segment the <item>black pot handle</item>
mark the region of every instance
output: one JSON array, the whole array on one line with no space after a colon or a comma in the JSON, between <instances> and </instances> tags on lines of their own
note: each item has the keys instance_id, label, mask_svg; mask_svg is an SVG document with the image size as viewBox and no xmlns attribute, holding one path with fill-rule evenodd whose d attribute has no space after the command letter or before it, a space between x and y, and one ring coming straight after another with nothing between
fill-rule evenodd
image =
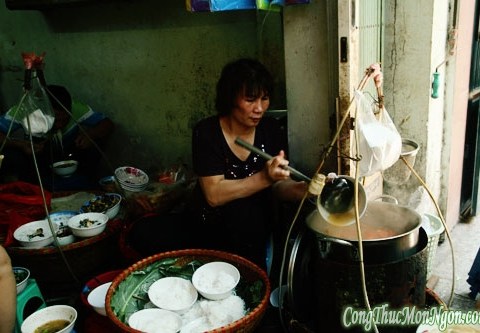
<instances>
[{"instance_id":1,"label":"black pot handle","mask_svg":"<svg viewBox=\"0 0 480 333\"><path fill-rule=\"evenodd\" d=\"M328 242L339 243L337 244L344 245L354 247L356 246L351 243L351 242L345 240L332 237L328 237L321 235L319 235L318 238L323 241Z\"/></svg>"}]
</instances>

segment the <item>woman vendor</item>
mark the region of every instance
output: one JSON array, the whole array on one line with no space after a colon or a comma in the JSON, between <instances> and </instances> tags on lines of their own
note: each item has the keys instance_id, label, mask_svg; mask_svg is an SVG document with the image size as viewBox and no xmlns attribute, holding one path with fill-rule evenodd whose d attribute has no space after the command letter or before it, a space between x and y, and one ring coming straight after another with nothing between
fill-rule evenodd
<instances>
[{"instance_id":1,"label":"woman vendor","mask_svg":"<svg viewBox=\"0 0 480 333\"><path fill-rule=\"evenodd\" d=\"M273 91L273 78L264 65L253 59L240 59L225 65L217 84L215 105L218 114L202 120L194 127L192 139L192 150L193 168L199 180L193 194L192 210L195 236L201 247L222 250L238 254L265 268L267 241L271 233L274 214L272 208L273 196L290 201L300 200L307 189L307 183L293 181L285 168L289 163L285 155L286 149L278 120L265 116ZM267 161L235 143L237 137L261 149L274 157Z\"/></svg>"}]
</instances>

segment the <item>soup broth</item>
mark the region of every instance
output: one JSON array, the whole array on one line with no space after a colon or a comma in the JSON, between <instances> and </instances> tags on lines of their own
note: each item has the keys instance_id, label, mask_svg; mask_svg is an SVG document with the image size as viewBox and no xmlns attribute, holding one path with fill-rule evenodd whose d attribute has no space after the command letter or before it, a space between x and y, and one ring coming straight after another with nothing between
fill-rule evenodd
<instances>
[{"instance_id":1,"label":"soup broth","mask_svg":"<svg viewBox=\"0 0 480 333\"><path fill-rule=\"evenodd\" d=\"M46 323L35 329L34 333L53 333L58 332L66 327L70 324L70 321L66 320L54 320Z\"/></svg>"}]
</instances>

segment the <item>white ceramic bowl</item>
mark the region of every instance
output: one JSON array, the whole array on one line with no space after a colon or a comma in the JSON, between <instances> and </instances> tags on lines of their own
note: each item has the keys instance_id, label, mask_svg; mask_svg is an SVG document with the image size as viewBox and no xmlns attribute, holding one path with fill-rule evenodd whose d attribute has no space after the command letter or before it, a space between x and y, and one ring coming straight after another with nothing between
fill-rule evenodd
<instances>
[{"instance_id":1,"label":"white ceramic bowl","mask_svg":"<svg viewBox=\"0 0 480 333\"><path fill-rule=\"evenodd\" d=\"M84 203L80 209L80 213L93 212L99 212L104 213L110 218L108 219L113 219L118 213L121 205L122 197L119 193L106 193L105 194L99 195L95 197Z\"/></svg>"},{"instance_id":2,"label":"white ceramic bowl","mask_svg":"<svg viewBox=\"0 0 480 333\"><path fill-rule=\"evenodd\" d=\"M198 268L194 273L192 277L192 283L198 292L204 297L211 300L221 300L230 296L240 280L240 271L233 265L226 262L217 261L205 264Z\"/></svg>"},{"instance_id":3,"label":"white ceramic bowl","mask_svg":"<svg viewBox=\"0 0 480 333\"><path fill-rule=\"evenodd\" d=\"M121 187L125 190L133 192L137 192L142 191L147 187L149 180L149 176L142 170L134 167L128 166L123 166L125 167L120 167L115 170L115 175L119 182Z\"/></svg>"},{"instance_id":4,"label":"white ceramic bowl","mask_svg":"<svg viewBox=\"0 0 480 333\"><path fill-rule=\"evenodd\" d=\"M22 225L15 230L13 235L16 240L24 247L31 248L41 248L50 245L53 241L53 237L48 220L40 220L27 223ZM58 231L58 225L52 223L53 225L54 232Z\"/></svg>"},{"instance_id":5,"label":"white ceramic bowl","mask_svg":"<svg viewBox=\"0 0 480 333\"><path fill-rule=\"evenodd\" d=\"M15 277L16 281L16 285L17 295L21 293L26 287L30 276L30 272L27 268L21 267L12 267Z\"/></svg>"},{"instance_id":6,"label":"white ceramic bowl","mask_svg":"<svg viewBox=\"0 0 480 333\"><path fill-rule=\"evenodd\" d=\"M178 332L182 326L182 319L180 315L174 312L162 309L154 308L140 310L134 313L129 317L128 322L129 326L137 330L144 332Z\"/></svg>"},{"instance_id":7,"label":"white ceramic bowl","mask_svg":"<svg viewBox=\"0 0 480 333\"><path fill-rule=\"evenodd\" d=\"M75 241L75 237L72 232L68 225L68 220L72 217L78 214L78 212L72 211L59 211L51 214L49 216L52 222L53 223L57 224L59 228L56 234L59 245L67 245L72 243Z\"/></svg>"},{"instance_id":8,"label":"white ceramic bowl","mask_svg":"<svg viewBox=\"0 0 480 333\"><path fill-rule=\"evenodd\" d=\"M197 291L189 280L177 277L165 277L154 282L150 287L148 291L149 298L152 303L158 307L167 310L173 311L182 314L188 311L196 301L198 297Z\"/></svg>"},{"instance_id":9,"label":"white ceramic bowl","mask_svg":"<svg viewBox=\"0 0 480 333\"><path fill-rule=\"evenodd\" d=\"M87 300L94 310L101 315L106 316L105 301L107 292L112 282L109 282L102 284L97 287L91 291L88 295Z\"/></svg>"},{"instance_id":10,"label":"white ceramic bowl","mask_svg":"<svg viewBox=\"0 0 480 333\"><path fill-rule=\"evenodd\" d=\"M74 327L77 316L77 311L73 307L66 305L54 305L36 311L29 316L25 319L21 326L21 333L34 333L35 330L48 323L59 320L64 320L68 322L68 325L64 328L60 330L54 332L61 333L68 333L72 331Z\"/></svg>"},{"instance_id":11,"label":"white ceramic bowl","mask_svg":"<svg viewBox=\"0 0 480 333\"><path fill-rule=\"evenodd\" d=\"M63 177L68 177L72 175L77 170L78 166L78 161L72 160L64 160L66 161L62 161L56 162L52 164L52 168L55 174L56 174Z\"/></svg>"},{"instance_id":12,"label":"white ceramic bowl","mask_svg":"<svg viewBox=\"0 0 480 333\"><path fill-rule=\"evenodd\" d=\"M105 230L107 223L109 219L107 215L102 213L93 213L82 213L74 216L69 219L68 225L72 231L75 236L84 238L91 237L95 236L101 233Z\"/></svg>"}]
</instances>

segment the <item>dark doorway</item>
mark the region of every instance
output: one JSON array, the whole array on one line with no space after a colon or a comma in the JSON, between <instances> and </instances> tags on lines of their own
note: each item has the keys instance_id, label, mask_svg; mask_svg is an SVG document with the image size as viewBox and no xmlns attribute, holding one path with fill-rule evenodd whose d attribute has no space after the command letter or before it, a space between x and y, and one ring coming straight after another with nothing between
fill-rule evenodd
<instances>
[{"instance_id":1,"label":"dark doorway","mask_svg":"<svg viewBox=\"0 0 480 333\"><path fill-rule=\"evenodd\" d=\"M476 2L473 42L472 49L470 81L469 90L470 90L467 114L466 131L462 180L462 185L460 205L460 212L461 218L466 219L477 214L477 202L479 186L480 160L480 65L480 5L478 0Z\"/></svg>"}]
</instances>

